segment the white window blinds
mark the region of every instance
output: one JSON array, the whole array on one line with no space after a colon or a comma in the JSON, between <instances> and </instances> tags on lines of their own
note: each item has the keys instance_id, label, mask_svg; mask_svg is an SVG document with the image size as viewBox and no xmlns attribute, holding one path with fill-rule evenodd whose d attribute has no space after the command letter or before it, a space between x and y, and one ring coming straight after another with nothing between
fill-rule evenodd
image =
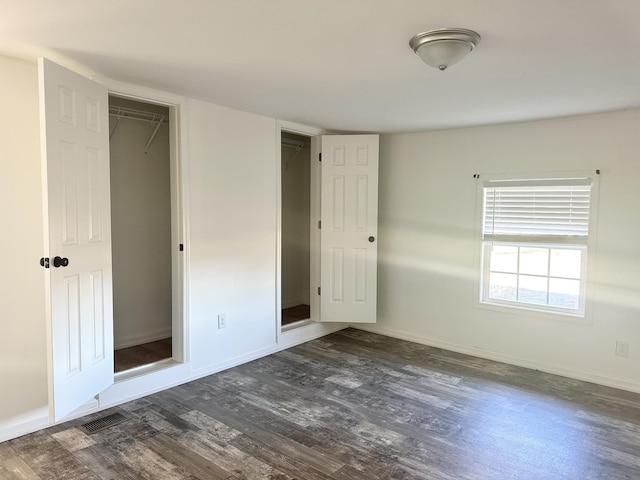
<instances>
[{"instance_id":1,"label":"white window blinds","mask_svg":"<svg viewBox=\"0 0 640 480\"><path fill-rule=\"evenodd\" d=\"M497 181L488 181L484 185L483 240L488 241L548 242L559 243L586 244L588 235L590 203L591 179L553 179L555 180Z\"/></svg>"}]
</instances>

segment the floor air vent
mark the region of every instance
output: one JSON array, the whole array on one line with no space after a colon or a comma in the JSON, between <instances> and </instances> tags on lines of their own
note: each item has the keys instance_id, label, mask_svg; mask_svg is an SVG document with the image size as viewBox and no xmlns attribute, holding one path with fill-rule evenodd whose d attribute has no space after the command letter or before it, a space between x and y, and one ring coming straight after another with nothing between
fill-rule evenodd
<instances>
[{"instance_id":1,"label":"floor air vent","mask_svg":"<svg viewBox=\"0 0 640 480\"><path fill-rule=\"evenodd\" d=\"M85 432L90 434L99 432L106 429L121 423L127 420L127 417L119 413L115 413L97 419L86 423L81 425L81 427Z\"/></svg>"}]
</instances>

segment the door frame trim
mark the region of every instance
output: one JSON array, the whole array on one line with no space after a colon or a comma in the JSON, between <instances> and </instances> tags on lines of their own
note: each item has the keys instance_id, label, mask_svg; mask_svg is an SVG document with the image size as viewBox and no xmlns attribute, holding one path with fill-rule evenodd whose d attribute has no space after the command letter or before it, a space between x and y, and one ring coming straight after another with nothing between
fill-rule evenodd
<instances>
[{"instance_id":1,"label":"door frame trim","mask_svg":"<svg viewBox=\"0 0 640 480\"><path fill-rule=\"evenodd\" d=\"M188 363L190 358L189 345L189 315L187 301L188 296L189 234L188 196L185 194L188 176L187 153L188 140L187 135L187 98L150 88L134 85L104 77L93 79L107 87L108 94L142 102L161 105L170 108L170 136L171 215L172 277L172 356L174 363ZM179 252L178 245L184 245L184 250Z\"/></svg>"},{"instance_id":2,"label":"door frame trim","mask_svg":"<svg viewBox=\"0 0 640 480\"><path fill-rule=\"evenodd\" d=\"M276 341L278 342L283 332L291 329L282 327L282 272L281 268L282 256L282 162L281 136L283 132L311 138L311 160L319 154L319 137L327 132L322 129L290 122L278 120L276 124L276 153L275 157L276 185L276 269L275 314ZM319 274L319 257L317 267L313 268L316 260L313 256L310 272L312 278ZM311 210L319 209L319 202L314 200L314 189L312 188L310 193L312 196L310 206ZM310 235L310 247L312 252L316 251L319 246L316 242L315 235ZM315 162L311 161L311 178L313 182L315 176L319 181L319 170L314 173L314 164L318 168ZM311 319L318 318L318 308L313 308L316 302L312 302ZM315 223L312 215L310 226ZM309 287L313 290L313 284Z\"/></svg>"}]
</instances>

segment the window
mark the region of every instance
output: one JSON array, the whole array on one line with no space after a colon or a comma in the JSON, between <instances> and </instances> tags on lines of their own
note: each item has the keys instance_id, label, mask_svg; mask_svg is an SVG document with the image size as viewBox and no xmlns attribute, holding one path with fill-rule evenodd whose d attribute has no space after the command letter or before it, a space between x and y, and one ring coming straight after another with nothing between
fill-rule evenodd
<instances>
[{"instance_id":1,"label":"window","mask_svg":"<svg viewBox=\"0 0 640 480\"><path fill-rule=\"evenodd\" d=\"M591 200L593 180L589 178L566 178L568 179L489 180L482 183L482 268L480 294L480 303L517 307L578 316L585 316L587 264L591 210Z\"/></svg>"}]
</instances>

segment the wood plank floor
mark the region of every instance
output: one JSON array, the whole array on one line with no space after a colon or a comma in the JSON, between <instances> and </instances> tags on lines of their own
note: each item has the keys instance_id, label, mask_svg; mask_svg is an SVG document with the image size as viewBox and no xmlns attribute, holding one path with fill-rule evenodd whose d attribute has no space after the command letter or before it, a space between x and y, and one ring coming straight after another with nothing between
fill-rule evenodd
<instances>
[{"instance_id":1,"label":"wood plank floor","mask_svg":"<svg viewBox=\"0 0 640 480\"><path fill-rule=\"evenodd\" d=\"M114 372L116 373L172 357L172 337L135 346L115 350L114 355Z\"/></svg>"},{"instance_id":2,"label":"wood plank floor","mask_svg":"<svg viewBox=\"0 0 640 480\"><path fill-rule=\"evenodd\" d=\"M398 479L572 479L640 479L640 395L436 349L352 329L348 329L244 365L106 411L0 444L0 479L298 479L375 480ZM80 424L115 411L124 414L128 421L88 436L78 428Z\"/></svg>"}]
</instances>

